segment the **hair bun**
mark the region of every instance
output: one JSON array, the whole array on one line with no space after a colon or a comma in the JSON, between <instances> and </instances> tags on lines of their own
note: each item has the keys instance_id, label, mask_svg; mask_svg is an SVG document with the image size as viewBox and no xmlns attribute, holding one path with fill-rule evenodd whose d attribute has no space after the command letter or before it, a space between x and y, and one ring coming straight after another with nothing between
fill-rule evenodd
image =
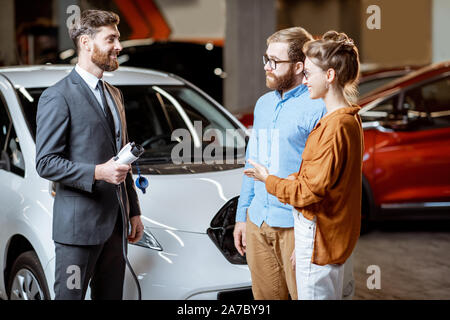
<instances>
[{"instance_id":1,"label":"hair bun","mask_svg":"<svg viewBox=\"0 0 450 320\"><path fill-rule=\"evenodd\" d=\"M342 42L350 39L348 37L345 33L340 33L336 31L332 30L325 33L322 38L325 40L330 40L338 42Z\"/></svg>"},{"instance_id":2,"label":"hair bun","mask_svg":"<svg viewBox=\"0 0 450 320\"><path fill-rule=\"evenodd\" d=\"M354 41L350 38L344 33L340 33L336 31L332 30L327 32L322 36L323 40L329 40L334 41L340 44L341 48L349 50L354 47Z\"/></svg>"}]
</instances>

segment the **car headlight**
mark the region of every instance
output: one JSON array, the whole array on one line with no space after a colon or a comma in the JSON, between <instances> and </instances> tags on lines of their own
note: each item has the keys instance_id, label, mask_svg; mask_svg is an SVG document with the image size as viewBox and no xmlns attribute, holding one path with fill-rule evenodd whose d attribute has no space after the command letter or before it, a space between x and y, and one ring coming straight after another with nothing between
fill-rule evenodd
<instances>
[{"instance_id":1,"label":"car headlight","mask_svg":"<svg viewBox=\"0 0 450 320\"><path fill-rule=\"evenodd\" d=\"M139 246L159 251L163 251L162 247L157 240L150 231L148 227L144 227L144 232L142 238L137 242L132 244Z\"/></svg>"},{"instance_id":2,"label":"car headlight","mask_svg":"<svg viewBox=\"0 0 450 320\"><path fill-rule=\"evenodd\" d=\"M211 239L229 262L233 264L247 264L245 256L240 255L234 245L234 239L233 234L236 215L237 205L239 197L235 197L225 204L214 217L210 224L210 228L208 228L207 233Z\"/></svg>"}]
</instances>

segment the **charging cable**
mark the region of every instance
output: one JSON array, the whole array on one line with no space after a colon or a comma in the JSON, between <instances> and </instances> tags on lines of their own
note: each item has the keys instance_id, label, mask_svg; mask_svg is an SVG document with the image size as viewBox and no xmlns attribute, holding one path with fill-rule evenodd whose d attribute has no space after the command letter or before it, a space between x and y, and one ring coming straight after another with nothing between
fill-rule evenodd
<instances>
[{"instance_id":1,"label":"charging cable","mask_svg":"<svg viewBox=\"0 0 450 320\"><path fill-rule=\"evenodd\" d=\"M141 289L138 279L128 259L126 249L127 245L128 231L128 221L126 212L124 204L122 200L122 184L119 184L116 188L116 194L118 199L122 214L123 230L123 234L122 251L123 257L135 281L137 287L138 295L138 300L142 300ZM141 146L137 145L133 142L126 144L114 159L117 163L122 164L130 164L137 160L144 152L144 150ZM144 179L145 182L142 182L142 184L146 184L146 188L148 185L148 181L139 175L139 177L136 183L140 180ZM145 187L143 191L145 194Z\"/></svg>"},{"instance_id":2,"label":"charging cable","mask_svg":"<svg viewBox=\"0 0 450 320\"><path fill-rule=\"evenodd\" d=\"M122 249L123 257L133 277L137 287L138 295L138 300L142 300L141 289L138 278L137 277L128 259L126 249L128 241L127 239L128 235L128 223L124 206L121 195L121 186L123 185L118 185L116 189L117 198L118 198L122 214L123 231L122 242Z\"/></svg>"}]
</instances>

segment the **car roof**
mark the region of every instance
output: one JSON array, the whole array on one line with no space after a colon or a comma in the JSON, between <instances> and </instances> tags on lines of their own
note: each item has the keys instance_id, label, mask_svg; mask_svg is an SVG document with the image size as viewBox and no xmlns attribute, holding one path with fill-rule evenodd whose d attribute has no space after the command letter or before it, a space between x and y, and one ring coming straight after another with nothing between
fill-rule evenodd
<instances>
[{"instance_id":1,"label":"car roof","mask_svg":"<svg viewBox=\"0 0 450 320\"><path fill-rule=\"evenodd\" d=\"M22 66L4 67L0 68L0 74L4 75L12 82L15 87L35 88L40 87L48 87L53 85L69 74L73 69L74 65L37 65L35 66ZM147 69L130 67L119 67L119 69L113 72L104 72L104 80L113 85L180 85L184 84L181 80L171 74Z\"/></svg>"},{"instance_id":2,"label":"car roof","mask_svg":"<svg viewBox=\"0 0 450 320\"><path fill-rule=\"evenodd\" d=\"M399 90L409 86L416 83L429 79L435 76L443 73L450 72L450 60L442 62L433 64L411 72L406 75L384 85L370 92L364 96L359 99L359 105L363 106L370 102L387 96Z\"/></svg>"},{"instance_id":3,"label":"car roof","mask_svg":"<svg viewBox=\"0 0 450 320\"><path fill-rule=\"evenodd\" d=\"M383 78L396 77L400 77L405 75L415 70L417 70L425 66L416 66L414 65L410 66L409 65L401 67L383 68L375 69L368 71L361 72L359 80L360 84L365 82L379 79Z\"/></svg>"}]
</instances>

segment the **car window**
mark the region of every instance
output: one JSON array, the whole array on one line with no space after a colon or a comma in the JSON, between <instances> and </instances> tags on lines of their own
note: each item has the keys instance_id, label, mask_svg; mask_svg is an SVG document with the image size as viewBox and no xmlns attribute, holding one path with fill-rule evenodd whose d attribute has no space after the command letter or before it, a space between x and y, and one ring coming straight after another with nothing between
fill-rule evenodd
<instances>
[{"instance_id":1,"label":"car window","mask_svg":"<svg viewBox=\"0 0 450 320\"><path fill-rule=\"evenodd\" d=\"M145 157L156 160L171 158L174 146L183 140L175 135L173 140L172 133L180 131L188 133L191 140L193 161L202 161L196 157L205 158L205 151L212 143L224 156L231 153L234 159L244 157L245 151L245 136L243 132L239 133L237 126L224 114L210 102L197 92L185 86L119 86L124 96L126 111L129 138L142 146L146 149Z\"/></svg>"},{"instance_id":2,"label":"car window","mask_svg":"<svg viewBox=\"0 0 450 320\"><path fill-rule=\"evenodd\" d=\"M397 102L398 100L396 96L380 102L375 106L369 110L363 112L361 115L364 121L374 121L385 122L391 120L395 120L401 118L401 114L397 109Z\"/></svg>"},{"instance_id":3,"label":"car window","mask_svg":"<svg viewBox=\"0 0 450 320\"><path fill-rule=\"evenodd\" d=\"M17 92L24 112L25 118L29 126L33 139L35 139L36 133L36 121L37 107L39 99L41 95L46 88L21 88L21 90Z\"/></svg>"},{"instance_id":4,"label":"car window","mask_svg":"<svg viewBox=\"0 0 450 320\"><path fill-rule=\"evenodd\" d=\"M12 124L6 109L5 103L3 102L3 98L0 98L0 145L1 151L4 151L6 147L6 142L8 138L10 131L11 124Z\"/></svg>"},{"instance_id":5,"label":"car window","mask_svg":"<svg viewBox=\"0 0 450 320\"><path fill-rule=\"evenodd\" d=\"M19 175L23 177L24 175L25 165L23 155L21 151L19 140L8 112L6 108L6 104L2 96L0 96L0 140L1 156L0 160L2 163L2 168L12 172Z\"/></svg>"},{"instance_id":6,"label":"car window","mask_svg":"<svg viewBox=\"0 0 450 320\"><path fill-rule=\"evenodd\" d=\"M408 120L418 128L423 129L428 129L448 127L450 126L450 76L442 79L426 84L405 92L403 104L403 108L408 117Z\"/></svg>"},{"instance_id":7,"label":"car window","mask_svg":"<svg viewBox=\"0 0 450 320\"><path fill-rule=\"evenodd\" d=\"M401 131L414 130L409 124L406 114L402 110L399 106L399 97L400 96L396 95L380 102L376 105L368 110L363 111L360 115L361 115L362 120L366 122L375 121L384 128L397 131Z\"/></svg>"},{"instance_id":8,"label":"car window","mask_svg":"<svg viewBox=\"0 0 450 320\"><path fill-rule=\"evenodd\" d=\"M400 77L401 76L390 76L392 77L377 78L375 79L362 82L358 85L358 91L360 96L363 96L372 91L386 84L391 81L396 79Z\"/></svg>"},{"instance_id":9,"label":"car window","mask_svg":"<svg viewBox=\"0 0 450 320\"><path fill-rule=\"evenodd\" d=\"M142 159L162 163L169 163L172 159L172 149L184 139L172 139L172 134L175 130L179 129L189 133L192 144L191 153L193 157L201 157L202 159L193 158L191 162L204 160L205 150L211 150L211 143L217 147L214 151L220 151L224 157L231 154L234 160L245 157L245 135L230 118L202 95L189 87L183 86L128 85L130 86L118 86L124 97L129 140L142 145L146 151ZM34 139L36 130L36 115L38 100L45 88L28 88L24 90L28 95L18 92L26 118ZM210 155L215 156L214 152Z\"/></svg>"}]
</instances>

